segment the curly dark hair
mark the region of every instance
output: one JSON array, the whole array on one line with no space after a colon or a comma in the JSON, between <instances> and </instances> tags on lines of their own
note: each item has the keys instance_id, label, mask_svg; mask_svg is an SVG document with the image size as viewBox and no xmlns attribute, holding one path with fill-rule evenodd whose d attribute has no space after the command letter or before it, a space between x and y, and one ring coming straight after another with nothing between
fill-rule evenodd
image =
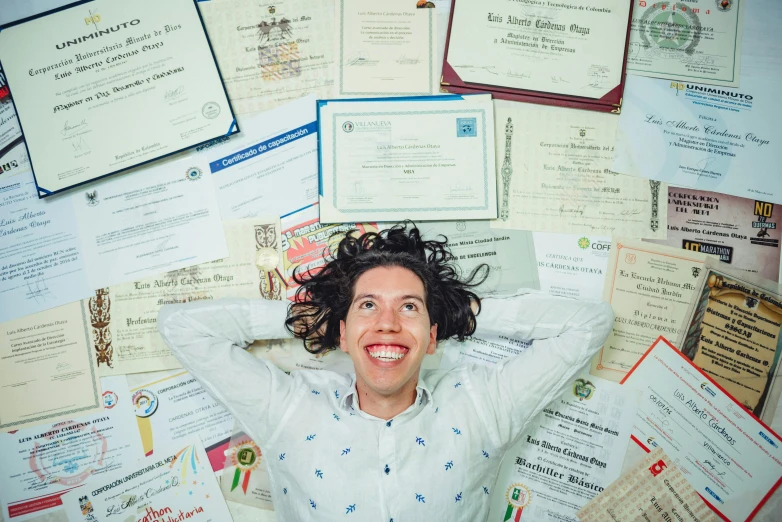
<instances>
[{"instance_id":1,"label":"curly dark hair","mask_svg":"<svg viewBox=\"0 0 782 522\"><path fill-rule=\"evenodd\" d=\"M362 274L375 267L403 267L415 273L423 283L430 324L437 324L437 341L454 337L461 341L475 332L476 316L480 311L480 299L471 289L483 283L488 276L490 266L481 264L464 276L454 264L456 258L448 248L447 237L440 235L442 239L424 240L416 226L409 221L379 232L367 232L357 237L354 230L338 233L344 235L335 249L325 249L323 254L328 263L321 269L306 271L294 270L293 279L300 285L295 300L289 307L285 325L294 336L303 340L305 348L312 353L321 353L338 347L340 338L340 321L345 319L353 299L356 281ZM477 311L473 312L471 304L477 304Z\"/></svg>"}]
</instances>

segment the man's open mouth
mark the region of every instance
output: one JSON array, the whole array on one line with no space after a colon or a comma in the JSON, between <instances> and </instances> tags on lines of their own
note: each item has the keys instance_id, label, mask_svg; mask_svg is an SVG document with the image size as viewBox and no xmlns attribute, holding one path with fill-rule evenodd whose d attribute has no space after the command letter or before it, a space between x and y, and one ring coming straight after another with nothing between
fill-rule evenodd
<instances>
[{"instance_id":1,"label":"man's open mouth","mask_svg":"<svg viewBox=\"0 0 782 522\"><path fill-rule=\"evenodd\" d=\"M395 361L404 358L409 351L409 349L401 345L375 344L374 345L370 345L365 348L370 357L382 361Z\"/></svg>"}]
</instances>

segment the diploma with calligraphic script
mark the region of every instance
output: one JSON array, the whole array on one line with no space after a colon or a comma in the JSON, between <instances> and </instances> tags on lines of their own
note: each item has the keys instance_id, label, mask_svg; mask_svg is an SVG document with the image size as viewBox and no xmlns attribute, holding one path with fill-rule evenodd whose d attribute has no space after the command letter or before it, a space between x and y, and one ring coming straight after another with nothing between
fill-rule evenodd
<instances>
[{"instance_id":1,"label":"diploma with calligraphic script","mask_svg":"<svg viewBox=\"0 0 782 522\"><path fill-rule=\"evenodd\" d=\"M774 76L745 76L739 88L717 87L680 81L672 81L628 75L625 95L616 138L616 150L612 169L616 172L669 183L675 186L717 192L774 203L782 203L782 190L776 170L782 136L778 123L782 117L782 105L778 100Z\"/></svg>"},{"instance_id":2,"label":"diploma with calligraphic script","mask_svg":"<svg viewBox=\"0 0 782 522\"><path fill-rule=\"evenodd\" d=\"M96 290L90 298L84 300L85 318L90 328L97 372L101 375L112 375L156 371L182 367L162 339L157 328L157 315L162 305L232 297L281 299L283 295L282 283L275 274L268 274L279 264L279 222L277 218L252 218L245 220L232 220L223 222L230 254L226 258L164 273L154 276Z\"/></svg>"},{"instance_id":3,"label":"diploma with calligraphic script","mask_svg":"<svg viewBox=\"0 0 782 522\"><path fill-rule=\"evenodd\" d=\"M687 328L685 318L689 305L696 297L698 279L709 256L696 252L668 247L635 240L616 238L612 246L603 292L603 300L611 304L615 314L614 326L604 345L592 360L590 374L619 382L660 334L674 338Z\"/></svg>"},{"instance_id":4,"label":"diploma with calligraphic script","mask_svg":"<svg viewBox=\"0 0 782 522\"><path fill-rule=\"evenodd\" d=\"M441 83L447 92L489 91L501 98L610 111L620 107L631 2L623 0L570 0L566 2L501 0L486 0L479 2L467 0L453 1Z\"/></svg>"},{"instance_id":5,"label":"diploma with calligraphic script","mask_svg":"<svg viewBox=\"0 0 782 522\"><path fill-rule=\"evenodd\" d=\"M68 188L142 164L235 131L234 116L196 6L192 0L114 2L110 0L95 0L51 12L5 28L0 35L0 55L27 145L40 197L45 197Z\"/></svg>"},{"instance_id":6,"label":"diploma with calligraphic script","mask_svg":"<svg viewBox=\"0 0 782 522\"><path fill-rule=\"evenodd\" d=\"M528 424L525 430L509 449L499 471L498 478L490 497L490 520L549 522L573 519L577 510L597 495L620 475L623 461L634 419L638 400L638 392L629 392L620 385L581 373L571 380L570 386Z\"/></svg>"},{"instance_id":7,"label":"diploma with calligraphic script","mask_svg":"<svg viewBox=\"0 0 782 522\"><path fill-rule=\"evenodd\" d=\"M642 391L642 397L632 433L634 441L647 451L659 446L674 460L692 486L710 506L726 520L749 521L782 481L782 439L754 416L704 372L700 370L681 352L661 337L650 348L622 382L624 386Z\"/></svg>"}]
</instances>

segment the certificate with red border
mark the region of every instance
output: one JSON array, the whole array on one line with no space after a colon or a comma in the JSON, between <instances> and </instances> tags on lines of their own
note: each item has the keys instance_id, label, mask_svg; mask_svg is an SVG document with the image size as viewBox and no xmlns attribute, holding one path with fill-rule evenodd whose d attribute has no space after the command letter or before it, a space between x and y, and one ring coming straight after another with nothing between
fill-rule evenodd
<instances>
[{"instance_id":1,"label":"certificate with red border","mask_svg":"<svg viewBox=\"0 0 782 522\"><path fill-rule=\"evenodd\" d=\"M440 90L458 94L488 92L501 99L619 113L624 83L630 25L631 0L570 0L566 2L539 2L521 3L511 0L453 1L445 49Z\"/></svg>"},{"instance_id":2,"label":"certificate with red border","mask_svg":"<svg viewBox=\"0 0 782 522\"><path fill-rule=\"evenodd\" d=\"M750 521L782 482L782 438L748 411L661 335L622 381L623 385L642 390L641 400L631 438L648 453L653 447L662 447L682 471L689 482L711 508L725 521Z\"/></svg>"}]
</instances>

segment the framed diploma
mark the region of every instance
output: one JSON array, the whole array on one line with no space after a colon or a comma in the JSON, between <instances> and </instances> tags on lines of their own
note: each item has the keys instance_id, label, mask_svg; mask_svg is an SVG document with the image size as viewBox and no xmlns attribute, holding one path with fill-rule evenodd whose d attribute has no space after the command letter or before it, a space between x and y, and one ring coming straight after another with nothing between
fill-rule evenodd
<instances>
[{"instance_id":1,"label":"framed diploma","mask_svg":"<svg viewBox=\"0 0 782 522\"><path fill-rule=\"evenodd\" d=\"M490 92L497 98L618 113L621 105L629 36L631 0L574 0L566 2L519 2L512 0L490 0L475 2L453 0L441 80L441 90L454 93Z\"/></svg>"},{"instance_id":2,"label":"framed diploma","mask_svg":"<svg viewBox=\"0 0 782 522\"><path fill-rule=\"evenodd\" d=\"M238 130L231 107L196 5L193 0L136 0L132 2L93 0L31 18L8 26L0 32L0 58L19 118L40 198L158 159Z\"/></svg>"},{"instance_id":3,"label":"framed diploma","mask_svg":"<svg viewBox=\"0 0 782 522\"><path fill-rule=\"evenodd\" d=\"M0 70L0 158L2 158L15 147L23 142L23 140L14 108L13 103L11 103L10 92L5 80L2 70ZM5 168L0 165L0 173L4 172Z\"/></svg>"}]
</instances>

